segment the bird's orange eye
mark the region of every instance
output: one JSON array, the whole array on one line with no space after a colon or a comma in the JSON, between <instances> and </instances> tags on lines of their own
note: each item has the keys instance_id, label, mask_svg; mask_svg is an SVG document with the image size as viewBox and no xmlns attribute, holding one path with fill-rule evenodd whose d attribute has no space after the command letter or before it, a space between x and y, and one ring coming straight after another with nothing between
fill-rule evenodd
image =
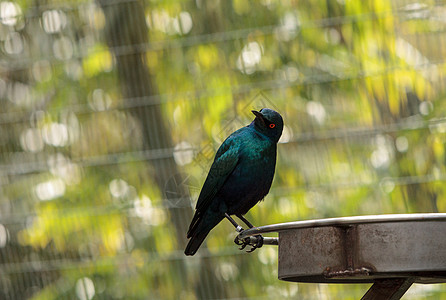
<instances>
[{"instance_id":1,"label":"bird's orange eye","mask_svg":"<svg viewBox=\"0 0 446 300\"><path fill-rule=\"evenodd\" d=\"M271 129L275 127L275 125L276 124L272 123L270 124L269 125L269 126Z\"/></svg>"}]
</instances>

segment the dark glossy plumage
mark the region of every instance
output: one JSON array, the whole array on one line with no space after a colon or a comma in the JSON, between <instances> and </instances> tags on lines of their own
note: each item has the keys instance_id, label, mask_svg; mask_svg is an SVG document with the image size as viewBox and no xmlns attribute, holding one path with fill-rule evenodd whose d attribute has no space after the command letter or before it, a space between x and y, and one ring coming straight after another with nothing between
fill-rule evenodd
<instances>
[{"instance_id":1,"label":"dark glossy plumage","mask_svg":"<svg viewBox=\"0 0 446 300\"><path fill-rule=\"evenodd\" d=\"M270 109L265 108L259 111L252 111L256 116L252 123L232 133L223 143L218 150L213 163L200 193L196 207L196 211L186 236L190 239L185 251L185 255L194 255L211 229L215 227L224 217L226 212L230 215L244 215L269 192L274 175L276 162L277 144L283 129L283 121L280 114Z\"/></svg>"}]
</instances>

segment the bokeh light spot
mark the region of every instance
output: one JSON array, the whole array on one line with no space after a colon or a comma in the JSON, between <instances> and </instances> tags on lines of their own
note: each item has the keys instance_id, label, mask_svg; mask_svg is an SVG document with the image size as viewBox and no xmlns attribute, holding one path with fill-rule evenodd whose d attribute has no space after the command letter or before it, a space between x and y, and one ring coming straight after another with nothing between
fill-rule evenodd
<instances>
[{"instance_id":1,"label":"bokeh light spot","mask_svg":"<svg viewBox=\"0 0 446 300\"><path fill-rule=\"evenodd\" d=\"M57 178L52 180L38 184L35 188L35 192L38 198L43 201L47 201L55 199L64 195L66 190L64 181L59 178Z\"/></svg>"},{"instance_id":2,"label":"bokeh light spot","mask_svg":"<svg viewBox=\"0 0 446 300\"><path fill-rule=\"evenodd\" d=\"M90 278L86 277L77 280L75 290L76 288L76 293L77 297L81 300L91 300L95 295L95 287L93 282Z\"/></svg>"},{"instance_id":3,"label":"bokeh light spot","mask_svg":"<svg viewBox=\"0 0 446 300\"><path fill-rule=\"evenodd\" d=\"M19 16L22 14L20 6L14 2L4 1L5 2L0 2L0 19L1 23L5 25L12 26L16 25Z\"/></svg>"},{"instance_id":4,"label":"bokeh light spot","mask_svg":"<svg viewBox=\"0 0 446 300\"><path fill-rule=\"evenodd\" d=\"M66 26L67 22L66 14L63 12L59 10L48 10L43 12L42 17L42 25L44 30L48 33L55 33L59 32Z\"/></svg>"}]
</instances>

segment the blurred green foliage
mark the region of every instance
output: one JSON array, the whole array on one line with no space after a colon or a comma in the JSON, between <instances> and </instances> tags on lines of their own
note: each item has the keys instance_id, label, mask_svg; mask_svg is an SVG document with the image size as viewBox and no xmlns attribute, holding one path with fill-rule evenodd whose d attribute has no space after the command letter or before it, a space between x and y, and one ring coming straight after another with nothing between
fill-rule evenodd
<instances>
[{"instance_id":1,"label":"blurred green foliage","mask_svg":"<svg viewBox=\"0 0 446 300\"><path fill-rule=\"evenodd\" d=\"M191 212L217 147L230 132L251 122L250 110L271 107L283 114L286 127L280 144L276 175L270 195L247 215L254 224L260 225L315 218L369 214L445 211L445 111L444 96L445 2L439 1L406 2L401 0L259 1L55 1L0 1L0 184L0 284L0 299L178 299L245 298L356 299L363 295L368 285L328 285L284 283L277 280L277 248L267 246L249 255L237 250L232 241L236 234L230 224L223 222L208 236L207 245L194 257L186 258L182 253ZM445 299L443 285L413 286L409 293L415 299Z\"/></svg>"}]
</instances>

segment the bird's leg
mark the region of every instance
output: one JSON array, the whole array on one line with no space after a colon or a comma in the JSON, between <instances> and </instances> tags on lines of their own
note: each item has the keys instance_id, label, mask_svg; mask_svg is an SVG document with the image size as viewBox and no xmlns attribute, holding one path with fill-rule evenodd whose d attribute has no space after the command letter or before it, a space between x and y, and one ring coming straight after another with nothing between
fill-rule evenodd
<instances>
[{"instance_id":1,"label":"bird's leg","mask_svg":"<svg viewBox=\"0 0 446 300\"><path fill-rule=\"evenodd\" d=\"M255 236L248 237L241 241L239 240L237 236L235 240L234 241L235 243L242 246L238 249L242 250L248 245L252 245L252 248L246 252L250 252L249 253L254 251L254 250L263 246L263 242L264 240L262 235L257 235ZM241 220L250 228L254 228L255 226L247 220L244 216L240 214L236 214L237 217Z\"/></svg>"},{"instance_id":2,"label":"bird's leg","mask_svg":"<svg viewBox=\"0 0 446 300\"><path fill-rule=\"evenodd\" d=\"M262 235L255 235L257 236L248 237L243 240L240 240L237 235L234 241L236 244L242 246L238 249L243 250L247 245L251 245L252 247L251 249L247 251L249 253L254 251L254 250L263 246L263 242L264 240ZM231 223L236 229L236 231L240 233L244 230L228 213L225 213L225 216ZM250 228L254 228L254 226L245 218L240 214L237 215L237 217L241 220Z\"/></svg>"},{"instance_id":3,"label":"bird's leg","mask_svg":"<svg viewBox=\"0 0 446 300\"><path fill-rule=\"evenodd\" d=\"M241 232L244 230L229 214L225 213L225 216L231 223L236 229L236 231L240 233Z\"/></svg>"},{"instance_id":4,"label":"bird's leg","mask_svg":"<svg viewBox=\"0 0 446 300\"><path fill-rule=\"evenodd\" d=\"M246 224L249 228L253 228L255 226L251 224L243 215L239 214L235 215Z\"/></svg>"},{"instance_id":5,"label":"bird's leg","mask_svg":"<svg viewBox=\"0 0 446 300\"><path fill-rule=\"evenodd\" d=\"M249 244L253 247L251 249L247 251L249 253L254 251L255 249L260 248L263 246L263 242L264 240L262 235L258 235L245 239L243 248L246 247L247 244ZM241 220L250 228L254 228L254 224L253 226L243 215L239 214L235 215ZM254 238L254 242L253 240Z\"/></svg>"},{"instance_id":6,"label":"bird's leg","mask_svg":"<svg viewBox=\"0 0 446 300\"><path fill-rule=\"evenodd\" d=\"M225 216L231 223L236 229L236 231L240 233L241 232L244 230L229 214L225 213ZM237 237L233 240L236 244L242 246L238 249L243 250L248 244L249 246L249 239L246 239L242 241L236 236Z\"/></svg>"}]
</instances>

